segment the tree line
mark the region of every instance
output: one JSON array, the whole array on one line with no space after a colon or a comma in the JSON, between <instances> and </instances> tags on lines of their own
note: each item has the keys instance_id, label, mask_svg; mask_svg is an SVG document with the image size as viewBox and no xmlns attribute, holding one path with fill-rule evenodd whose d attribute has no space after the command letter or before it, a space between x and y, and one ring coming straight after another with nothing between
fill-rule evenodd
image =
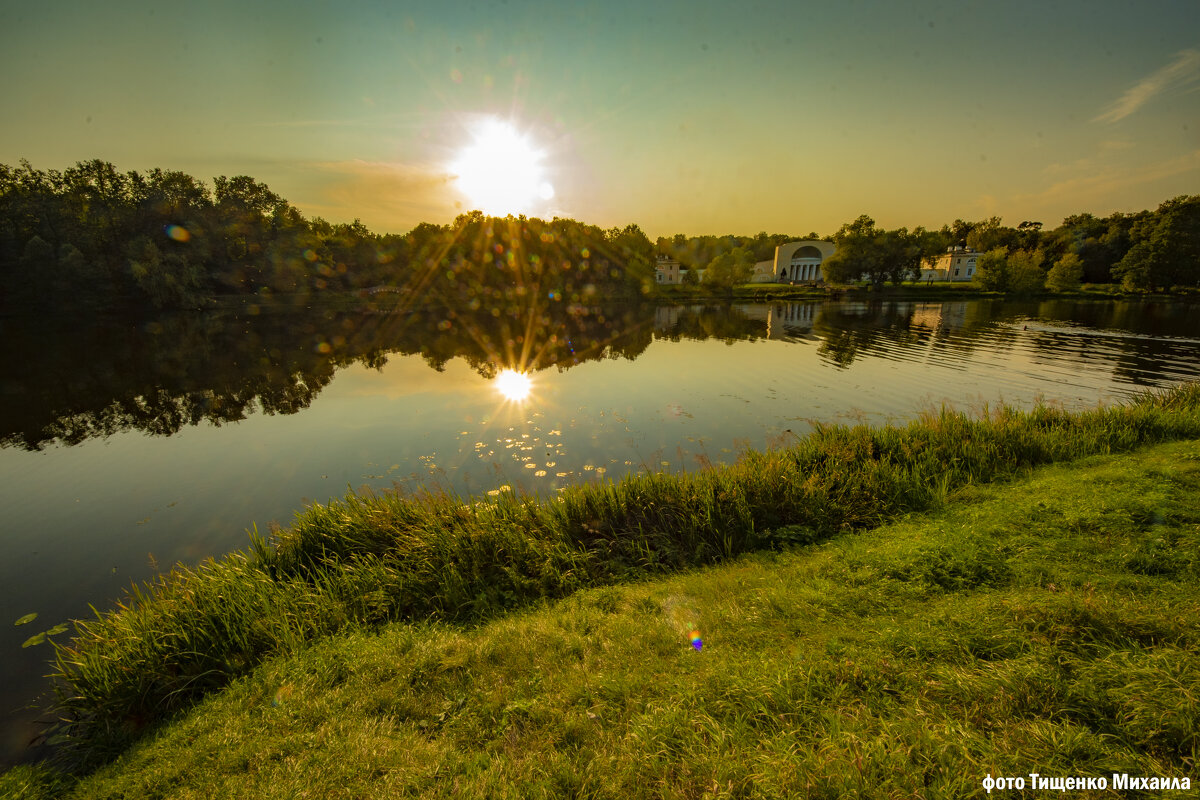
<instances>
[{"instance_id":1,"label":"tree line","mask_svg":"<svg viewBox=\"0 0 1200 800\"><path fill-rule=\"evenodd\" d=\"M1005 227L998 216L976 222L957 220L939 229L883 229L864 214L830 235L674 236L651 242L637 225L604 229L569 219L492 218L477 212L461 215L448 225L423 223L404 234L375 234L359 222L335 225L317 217L309 219L264 184L248 176L215 177L211 185L178 171L120 172L110 162L91 160L61 171L0 164L0 309L90 306L100 308L127 306L163 309L200 307L217 295L305 294L327 290L353 291L383 285L402 288L415 297L503 309L527 291L555 302L584 302L596 297L641 297L658 291L653 268L658 255L678 259L692 282L703 268L706 282L723 287L750 281L756 262L771 259L778 244L804 238L836 242L838 251L821 265L828 282L912 280L950 246L964 246L979 251L977 282L988 288L1010 291L1072 288L1080 283L1119 283L1128 290L1151 290L1200 284L1200 196L1180 196L1154 210L1098 217L1079 213L1049 232L1036 220Z\"/></svg>"},{"instance_id":2,"label":"tree line","mask_svg":"<svg viewBox=\"0 0 1200 800\"><path fill-rule=\"evenodd\" d=\"M1048 288L1058 291L1073 289L1083 282L1099 284L1118 283L1131 292L1200 285L1200 196L1181 196L1162 203L1157 210L1114 214L1101 218L1087 213L1068 216L1057 229L1045 230L1041 221L1023 221L1014 227L1004 225L998 216L978 221L957 220L938 229L881 229L869 215L862 215L825 237L811 231L806 237L761 232L755 236L661 236L656 242L656 254L680 261L692 283L696 272L705 270L704 280L717 286L749 282L755 263L771 259L778 244L805 239L835 242L838 251L821 265L825 279L835 284L865 280L875 284L914 280L952 246L979 251L976 282L990 290L1028 292Z\"/></svg>"},{"instance_id":3,"label":"tree line","mask_svg":"<svg viewBox=\"0 0 1200 800\"><path fill-rule=\"evenodd\" d=\"M996 217L974 225L965 238L966 245L980 252L975 279L984 288L1005 291L1030 292L1048 288L1059 292L1075 288L1081 283L1118 283L1128 291L1151 291L1200 285L1200 196L1180 196L1162 203L1156 210L1126 214L1117 212L1103 219L1085 213L1068 217L1053 231L1042 231L1040 222L1024 222L1016 228L1002 226Z\"/></svg>"},{"instance_id":4,"label":"tree line","mask_svg":"<svg viewBox=\"0 0 1200 800\"><path fill-rule=\"evenodd\" d=\"M0 308L88 305L103 308L125 305L165 308L200 307L212 296L354 290L387 284L434 297L499 304L512 291L514 278L529 279L550 298L580 302L588 295L637 296L654 290L653 245L636 224L607 230L568 219L487 218L478 212L462 215L449 225L422 223L404 235L373 233L360 223L332 224L318 217L309 219L264 184L246 176L216 177L210 186L186 173L160 170L120 172L110 163L93 159L62 171L34 169L26 160L16 167L0 164Z\"/></svg>"}]
</instances>

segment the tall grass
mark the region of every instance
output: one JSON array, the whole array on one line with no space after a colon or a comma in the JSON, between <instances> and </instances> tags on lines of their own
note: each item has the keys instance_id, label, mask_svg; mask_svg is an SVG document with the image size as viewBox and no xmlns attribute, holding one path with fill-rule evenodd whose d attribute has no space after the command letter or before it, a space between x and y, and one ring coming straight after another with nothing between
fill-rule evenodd
<instances>
[{"instance_id":1,"label":"tall grass","mask_svg":"<svg viewBox=\"0 0 1200 800\"><path fill-rule=\"evenodd\" d=\"M56 647L54 670L70 748L81 767L111 757L154 721L184 708L275 654L292 652L306 642L347 627L400 619L480 620L542 598L560 597L582 588L722 561L749 551L813 542L940 504L954 487L1011 476L1033 466L1182 438L1200 438L1200 384L1144 396L1126 405L1077 413L1042 407L1026 413L1005 407L976 419L944 410L901 428L821 426L791 449L748 453L733 467L681 475L650 474L628 477L616 483L577 486L550 500L508 493L482 503L445 494L347 496L344 500L310 508L270 541L257 538L249 551L175 570L133 593L114 610L76 624L74 639Z\"/></svg>"}]
</instances>

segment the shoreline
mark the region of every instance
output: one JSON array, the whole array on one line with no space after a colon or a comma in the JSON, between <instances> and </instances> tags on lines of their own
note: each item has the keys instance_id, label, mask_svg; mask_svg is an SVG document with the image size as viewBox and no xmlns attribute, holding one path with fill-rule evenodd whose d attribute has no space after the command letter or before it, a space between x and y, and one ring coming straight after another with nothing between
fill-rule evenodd
<instances>
[{"instance_id":1,"label":"shoreline","mask_svg":"<svg viewBox=\"0 0 1200 800\"><path fill-rule=\"evenodd\" d=\"M1126 775L1185 780L1195 745L1196 709L1186 699L1197 684L1195 615L1200 515L1190 501L1200 484L1200 443L1195 438L1037 468L996 483L966 485L950 491L940 506L849 536L761 551L650 580L593 588L475 623L429 620L350 627L293 652L277 655L128 748L115 762L79 779L44 765L26 765L0 775L0 787L26 797L252 796L274 791L437 797L530 794L642 798L718 785L765 796L790 796L820 789L821 795L973 797L987 776Z\"/></svg>"},{"instance_id":2,"label":"shoreline","mask_svg":"<svg viewBox=\"0 0 1200 800\"><path fill-rule=\"evenodd\" d=\"M1013 300L1050 299L1081 300L1123 300L1200 302L1200 291L1192 290L1177 292L1127 292L1113 284L1092 284L1071 292L1042 291L1029 293L987 291L964 282L935 284L909 283L898 286L887 284L880 286L812 286L768 284L743 284L728 290L710 290L703 286L689 287L678 286L659 287L658 299L679 300L704 299L777 301L789 300L850 299L854 300L897 299L961 300L968 299Z\"/></svg>"},{"instance_id":3,"label":"shoreline","mask_svg":"<svg viewBox=\"0 0 1200 800\"><path fill-rule=\"evenodd\" d=\"M58 648L56 670L65 683L63 715L75 721L62 730L84 763L100 763L122 751L159 721L236 680L269 658L302 650L313 641L351 627L425 618L470 624L589 588L614 585L723 562L753 551L767 551L830 540L845 532L869 529L906 514L937 508L962 487L1015 477L1034 466L1182 438L1200 438L1200 385L1191 384L1109 408L1072 414L1045 407L1028 412L998 409L982 420L944 411L902 428L824 426L789 449L748 454L733 467L677 475L647 474L612 483L575 486L552 502L507 493L475 504L444 495L349 495L342 501L314 506L268 543L260 538L250 551L174 571L139 589L115 610L89 622L77 622L74 641Z\"/></svg>"},{"instance_id":4,"label":"shoreline","mask_svg":"<svg viewBox=\"0 0 1200 800\"><path fill-rule=\"evenodd\" d=\"M1052 299L1200 303L1200 290L1191 289L1178 292L1126 292L1116 285L1094 284L1075 291L1021 293L988 291L966 284L909 284L899 286L817 286L766 284L744 284L728 289L699 286L658 286L650 294L592 295L574 299L564 304L591 307L609 304L684 304L695 301L750 302L845 300L1012 300L1023 301ZM148 318L164 315L243 311L252 315L285 310L327 312L397 313L412 307L427 308L421 302L413 303L411 295L368 295L365 290L343 291L316 290L308 293L287 293L225 294L206 297L202 305L192 308L148 309L139 307L83 308L72 311L98 317L114 316ZM43 309L0 309L0 319L42 318L46 315Z\"/></svg>"}]
</instances>

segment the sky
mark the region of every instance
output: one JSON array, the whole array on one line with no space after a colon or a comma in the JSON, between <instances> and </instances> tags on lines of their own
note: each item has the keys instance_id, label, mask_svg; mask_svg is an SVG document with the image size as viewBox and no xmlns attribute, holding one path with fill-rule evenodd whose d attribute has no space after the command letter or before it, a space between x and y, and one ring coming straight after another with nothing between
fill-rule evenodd
<instances>
[{"instance_id":1,"label":"sky","mask_svg":"<svg viewBox=\"0 0 1200 800\"><path fill-rule=\"evenodd\" d=\"M1181 194L1200 194L1200 4L1194 0L1001 1L671 2L612 0L573 2L312 2L275 0L178 4L132 0L33 3L0 0L0 163L60 170L97 157L123 170L178 169L202 179L247 174L266 184L306 214L341 223L358 219L378 233L404 233L422 221L443 224L480 203L464 153L492 153L507 169L486 179L534 187L512 211L545 218L564 216L604 227L636 223L651 236L831 232L865 212L885 228L927 226L998 216L1009 226L1033 219L1052 229L1068 214L1141 211ZM499 124L518 145L503 150L485 133Z\"/></svg>"}]
</instances>

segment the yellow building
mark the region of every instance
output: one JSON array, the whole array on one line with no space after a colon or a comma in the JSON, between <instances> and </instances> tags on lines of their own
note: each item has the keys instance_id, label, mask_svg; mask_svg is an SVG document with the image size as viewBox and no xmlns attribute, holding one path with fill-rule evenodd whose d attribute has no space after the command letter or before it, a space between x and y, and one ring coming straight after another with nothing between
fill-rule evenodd
<instances>
[{"instance_id":1,"label":"yellow building","mask_svg":"<svg viewBox=\"0 0 1200 800\"><path fill-rule=\"evenodd\" d=\"M681 269L680 262L672 258L660 254L657 258L655 268L657 283L666 285L668 284L679 285L682 281L682 273L686 271Z\"/></svg>"},{"instance_id":2,"label":"yellow building","mask_svg":"<svg viewBox=\"0 0 1200 800\"><path fill-rule=\"evenodd\" d=\"M921 281L971 281L975 273L976 261L980 253L967 247L957 246L948 249L946 253L938 257L932 264L922 268L920 277Z\"/></svg>"}]
</instances>

